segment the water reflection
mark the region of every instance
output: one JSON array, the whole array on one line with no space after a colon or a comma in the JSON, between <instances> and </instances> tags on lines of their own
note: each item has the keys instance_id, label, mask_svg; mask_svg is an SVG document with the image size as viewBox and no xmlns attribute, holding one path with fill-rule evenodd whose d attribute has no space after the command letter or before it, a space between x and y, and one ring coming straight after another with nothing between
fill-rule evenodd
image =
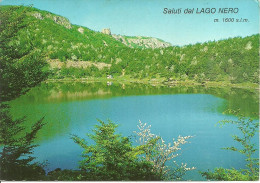
<instances>
[{"instance_id":1,"label":"water reflection","mask_svg":"<svg viewBox=\"0 0 260 183\"><path fill-rule=\"evenodd\" d=\"M88 82L52 82L48 83L43 83L39 86L32 89L25 95L11 102L11 112L15 118L26 116L28 128L39 119L44 116L47 123L39 133L38 141L48 140L61 134L69 134L71 126L71 117L78 113L74 105L68 105L67 102L72 102L99 99L108 99L113 97L132 96L164 95L175 94L210 94L226 100L216 106L208 107L207 110L210 111L217 110L218 113L222 113L228 109L232 109L236 110L239 108L244 115L256 118L258 118L258 111L259 111L257 91L231 88L209 88L201 86L188 87L182 86L174 86L170 87L157 85L153 86L152 85L116 83L116 82L108 86L106 82L93 83L95 82L86 83ZM76 111L73 114L72 111Z\"/></svg>"},{"instance_id":2,"label":"water reflection","mask_svg":"<svg viewBox=\"0 0 260 183\"><path fill-rule=\"evenodd\" d=\"M98 99L102 99L114 97L127 96L150 95L177 94L210 94L223 99L227 99L225 106L221 106L218 112L222 112L228 109L232 109L235 110L240 109L242 114L248 116L258 118L259 110L259 105L258 90L251 90L232 88L219 88L199 86L188 87L184 86L170 86L172 87L165 86L155 85L157 86L138 84L136 83L132 84L118 83L114 82L112 85L106 83L98 82L89 82L91 83L83 82L53 82L49 83L45 83L41 84L41 86L33 88L30 92L14 101L12 103L13 106L23 104L37 104L56 103L60 103L72 101L76 101Z\"/></svg>"}]
</instances>

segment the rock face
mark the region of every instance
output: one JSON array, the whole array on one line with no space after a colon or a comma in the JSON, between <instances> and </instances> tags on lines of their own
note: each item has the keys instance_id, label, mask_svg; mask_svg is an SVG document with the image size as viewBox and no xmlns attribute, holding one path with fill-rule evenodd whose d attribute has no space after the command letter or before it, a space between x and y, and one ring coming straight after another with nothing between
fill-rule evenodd
<instances>
[{"instance_id":1,"label":"rock face","mask_svg":"<svg viewBox=\"0 0 260 183\"><path fill-rule=\"evenodd\" d=\"M111 64L103 63L104 62L99 62L95 63L91 61L78 61L76 62L72 60L67 60L66 62L62 62L57 59L53 59L51 60L47 60L47 61L52 69L56 69L55 68L61 69L62 67L71 68L71 67L74 68L87 68L92 66L96 67L100 70L104 68L110 68L111 66Z\"/></svg>"},{"instance_id":2,"label":"rock face","mask_svg":"<svg viewBox=\"0 0 260 183\"><path fill-rule=\"evenodd\" d=\"M104 34L111 35L111 30L108 28L104 28L104 30L103 28L101 32Z\"/></svg>"},{"instance_id":3,"label":"rock face","mask_svg":"<svg viewBox=\"0 0 260 183\"><path fill-rule=\"evenodd\" d=\"M114 35L113 33L112 37L121 42L127 46L132 48L136 47L145 48L163 48L171 46L173 46L169 43L168 43L156 38L146 37L136 36L138 37L130 37L118 35Z\"/></svg>"},{"instance_id":4,"label":"rock face","mask_svg":"<svg viewBox=\"0 0 260 183\"><path fill-rule=\"evenodd\" d=\"M78 27L78 33L79 31L82 35L84 32L84 30L81 26L79 29Z\"/></svg>"},{"instance_id":5,"label":"rock face","mask_svg":"<svg viewBox=\"0 0 260 183\"><path fill-rule=\"evenodd\" d=\"M248 50L252 49L252 43L253 42L249 41L246 46L245 49Z\"/></svg>"},{"instance_id":6,"label":"rock face","mask_svg":"<svg viewBox=\"0 0 260 183\"><path fill-rule=\"evenodd\" d=\"M52 19L54 22L63 26L68 29L71 29L72 27L68 19L65 18L60 16L56 16L48 14L47 17Z\"/></svg>"},{"instance_id":7,"label":"rock face","mask_svg":"<svg viewBox=\"0 0 260 183\"><path fill-rule=\"evenodd\" d=\"M35 18L42 20L43 18L42 14L37 12L32 14Z\"/></svg>"},{"instance_id":8,"label":"rock face","mask_svg":"<svg viewBox=\"0 0 260 183\"><path fill-rule=\"evenodd\" d=\"M54 15L53 15L49 13L46 15L44 15L39 12L33 12L32 11L31 16L33 16L38 19L43 20L44 18L48 18L53 20L54 22L63 26L68 29L71 29L72 28L71 24L68 19L65 18L60 16Z\"/></svg>"}]
</instances>

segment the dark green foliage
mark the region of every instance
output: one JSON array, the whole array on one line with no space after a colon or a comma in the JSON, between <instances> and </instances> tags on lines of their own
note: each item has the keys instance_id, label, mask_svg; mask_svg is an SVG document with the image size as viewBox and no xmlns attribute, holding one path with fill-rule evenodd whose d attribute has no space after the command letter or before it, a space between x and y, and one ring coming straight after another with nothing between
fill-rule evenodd
<instances>
[{"instance_id":1,"label":"dark green foliage","mask_svg":"<svg viewBox=\"0 0 260 183\"><path fill-rule=\"evenodd\" d=\"M0 166L1 168L0 172L1 180L41 180L45 176L45 172L42 167L43 165L37 163L33 163L34 157L31 156L33 148L34 148L38 145L33 145L33 142L36 136L37 132L41 129L44 124L43 122L43 118L34 124L29 132L25 132L25 130L22 124L25 120L24 118L22 119L13 120L9 114L8 107L1 104L0 117L0 143L2 150L0 153Z\"/></svg>"},{"instance_id":2,"label":"dark green foliage","mask_svg":"<svg viewBox=\"0 0 260 183\"><path fill-rule=\"evenodd\" d=\"M33 143L37 133L43 127L43 119L41 119L33 125L29 132L21 125L25 122L25 118L13 120L9 112L8 106L4 102L12 100L25 93L30 88L38 84L42 81L47 78L48 71L47 64L43 59L43 55L40 50L36 48L32 34L24 34L27 27L33 26L35 22L26 22L27 13L30 8L18 6L11 7L6 8L1 6L0 11L0 43L0 118L0 140L1 150L0 154L1 180L41 180L46 175L42 165L36 162L33 162L35 158L31 156L34 147L37 147Z\"/></svg>"},{"instance_id":3,"label":"dark green foliage","mask_svg":"<svg viewBox=\"0 0 260 183\"><path fill-rule=\"evenodd\" d=\"M133 147L128 137L122 137L121 135L115 134L116 125L110 121L107 123L102 122L104 121L99 121L101 125L96 125L96 129L92 131L95 133L88 135L96 144L90 145L83 139L73 135L73 140L83 148L84 148L83 156L84 158L80 163L80 170L85 172L82 175L81 180L108 180L112 181L125 180L161 180L160 176L153 172L153 168L152 164L147 161L141 160L138 156L144 152L137 147Z\"/></svg>"},{"instance_id":4,"label":"dark green foliage","mask_svg":"<svg viewBox=\"0 0 260 183\"><path fill-rule=\"evenodd\" d=\"M247 118L239 113L239 111L228 110L230 111L228 112L234 114L239 117L236 121L232 120L225 120L218 122L222 125L227 124L235 124L241 133L241 136L235 135L233 135L233 139L240 144L241 144L241 147L233 147L235 146L223 148L224 149L234 151L242 154L246 156L245 160L247 163L246 165L247 169L243 169L237 170L233 168L232 169L216 168L213 173L212 171L205 172L201 172L201 174L210 180L214 180L237 181L246 181L259 180L259 160L255 154L255 152L258 150L254 147L257 145L252 142L252 139L258 131L259 123L258 121L253 121L253 119L249 118Z\"/></svg>"},{"instance_id":5,"label":"dark green foliage","mask_svg":"<svg viewBox=\"0 0 260 183\"><path fill-rule=\"evenodd\" d=\"M47 77L47 64L43 59L40 50L34 47L33 38L29 35L25 37L21 37L23 33L27 26L33 24L33 22L25 23L26 15L29 8L25 7L21 7L9 7L9 11L4 11L5 9L1 7L0 16L1 20L0 29L0 71L0 101L6 101L11 100L24 93L31 87L35 86Z\"/></svg>"},{"instance_id":6,"label":"dark green foliage","mask_svg":"<svg viewBox=\"0 0 260 183\"><path fill-rule=\"evenodd\" d=\"M67 170L69 169L62 170L59 168L56 169L48 173L46 177L46 180L51 181L74 181L81 180L82 176L80 175L84 174L84 172L77 170Z\"/></svg>"},{"instance_id":7,"label":"dark green foliage","mask_svg":"<svg viewBox=\"0 0 260 183\"><path fill-rule=\"evenodd\" d=\"M216 168L214 171L214 172L209 171L209 170L206 172L200 172L207 180L224 181L254 181L259 180L259 177L256 175L251 176L250 172L247 170L237 170L233 168L232 169Z\"/></svg>"}]
</instances>

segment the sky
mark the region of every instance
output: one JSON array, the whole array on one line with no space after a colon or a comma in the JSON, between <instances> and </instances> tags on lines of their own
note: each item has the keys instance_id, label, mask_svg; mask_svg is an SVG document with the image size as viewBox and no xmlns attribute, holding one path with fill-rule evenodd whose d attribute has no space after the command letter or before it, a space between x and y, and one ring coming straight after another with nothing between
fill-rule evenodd
<instances>
[{"instance_id":1,"label":"sky","mask_svg":"<svg viewBox=\"0 0 260 183\"><path fill-rule=\"evenodd\" d=\"M100 31L104 28L110 28L113 35L116 34L131 36L146 36L159 38L174 45L179 45L179 46L223 39L239 36L245 37L254 34L259 33L259 4L258 0L4 0L0 1L0 5L32 5L37 8L42 10L46 10L56 14L64 16L68 18L72 24L84 26L96 31ZM219 8L236 8L237 13L219 13ZM180 14L163 14L165 8L177 10L181 8ZM216 13L202 13L202 9L210 8L214 12L215 7ZM234 18L234 22L223 22L223 18ZM194 9L192 14L185 13L187 8ZM248 22L235 22L241 19L248 19ZM220 22L213 22L216 18Z\"/></svg>"}]
</instances>

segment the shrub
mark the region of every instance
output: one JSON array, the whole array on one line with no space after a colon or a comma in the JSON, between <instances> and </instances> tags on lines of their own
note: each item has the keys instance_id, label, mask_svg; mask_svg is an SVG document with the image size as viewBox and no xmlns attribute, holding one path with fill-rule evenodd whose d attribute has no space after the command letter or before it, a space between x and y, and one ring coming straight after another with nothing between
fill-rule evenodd
<instances>
[{"instance_id":1,"label":"shrub","mask_svg":"<svg viewBox=\"0 0 260 183\"><path fill-rule=\"evenodd\" d=\"M95 133L87 135L96 143L90 146L85 140L74 135L72 139L84 149L83 155L84 159L80 163L80 170L84 172L81 176L80 180L108 180L112 181L121 180L160 180L161 178L157 173L152 171L153 167L150 162L139 159L138 154L139 156L142 152L139 148L133 146L128 138L114 133L117 125L111 122L105 123L99 120L100 125L95 125L96 129L92 131Z\"/></svg>"},{"instance_id":2,"label":"shrub","mask_svg":"<svg viewBox=\"0 0 260 183\"><path fill-rule=\"evenodd\" d=\"M170 162L172 160L178 156L180 155L177 152L181 150L180 146L185 144L188 143L187 139L194 137L192 136L184 136L186 137L179 136L176 142L173 138L173 144L170 143L166 144L162 137L157 136L154 134L152 134L150 129L151 125L147 126L146 122L144 125L140 120L138 126L139 132L134 132L137 134L138 138L137 142L138 142L143 149L145 156L144 156L147 161L151 162L154 168L154 171L161 175L163 179L170 180L182 180L187 171L196 169L194 168L196 167L189 168L188 169L187 164L181 163L181 165L178 165L176 161ZM171 164L167 165L167 162Z\"/></svg>"},{"instance_id":3,"label":"shrub","mask_svg":"<svg viewBox=\"0 0 260 183\"><path fill-rule=\"evenodd\" d=\"M136 146L133 146L129 138L114 133L117 125L110 121L106 123L99 121L100 125L95 125L96 129L92 131L95 133L87 135L96 143L90 146L85 140L74 135L72 139L84 149L83 155L84 159L80 163L80 169L82 173L80 176L80 180L111 180L109 181L121 180L182 180L183 176L185 172L195 168L187 168L186 163L179 166L174 162L176 168L169 168L172 166L166 166L166 162L178 156L177 151L180 150L180 145L187 143L186 139L191 138L191 136L183 137L179 136L177 141L172 145L164 143L163 139L150 133L150 126L146 127L146 124L142 124L141 121L139 126L140 132L136 132L139 138L140 145Z\"/></svg>"},{"instance_id":4,"label":"shrub","mask_svg":"<svg viewBox=\"0 0 260 183\"><path fill-rule=\"evenodd\" d=\"M247 118L239 113L239 111L230 110L227 112L234 114L238 116L238 120L223 120L218 123L222 126L226 124L233 124L237 126L237 127L240 131L242 135L243 136L234 135L232 136L234 140L242 145L242 148L232 147L234 146L230 147L222 148L224 149L234 151L242 154L246 156L245 160L247 163L246 165L247 169L241 169L237 170L234 168L231 169L217 168L212 173L209 169L207 172L200 172L201 174L209 180L213 180L236 181L247 181L258 180L259 178L259 159L253 157L255 153L257 150L254 143L252 142L252 138L254 137L258 130L258 125L259 125L258 121L253 121L253 119L251 118Z\"/></svg>"}]
</instances>

